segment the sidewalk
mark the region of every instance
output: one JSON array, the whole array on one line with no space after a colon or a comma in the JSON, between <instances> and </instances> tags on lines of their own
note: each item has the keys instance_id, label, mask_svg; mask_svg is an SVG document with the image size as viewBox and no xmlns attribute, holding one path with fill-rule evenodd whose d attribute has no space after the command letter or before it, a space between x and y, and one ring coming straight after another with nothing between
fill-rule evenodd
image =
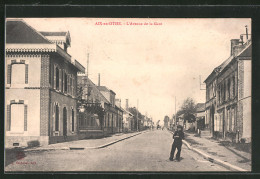
<instances>
[{"instance_id":1,"label":"sidewalk","mask_svg":"<svg viewBox=\"0 0 260 179\"><path fill-rule=\"evenodd\" d=\"M208 137L195 137L195 134L187 133L186 131L186 139L185 139L191 147L199 150L212 157L213 159L221 161L223 163L228 163L232 165L236 166L248 171L251 171L251 154L246 152L241 151L234 148L221 145L221 142Z\"/></svg>"},{"instance_id":2,"label":"sidewalk","mask_svg":"<svg viewBox=\"0 0 260 179\"><path fill-rule=\"evenodd\" d=\"M25 151L44 150L61 150L80 149L92 149L105 147L107 146L115 143L128 138L133 137L147 131L141 131L143 132L138 132L123 134L124 133L115 134L111 136L98 139L87 139L72 141L59 143L51 144L47 146L44 146L27 149Z\"/></svg>"}]
</instances>

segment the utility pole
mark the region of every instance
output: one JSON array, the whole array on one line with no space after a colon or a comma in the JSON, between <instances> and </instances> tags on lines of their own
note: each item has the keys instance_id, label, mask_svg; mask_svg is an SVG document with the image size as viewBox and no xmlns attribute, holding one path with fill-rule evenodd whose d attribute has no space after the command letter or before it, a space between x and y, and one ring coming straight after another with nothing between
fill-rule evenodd
<instances>
[{"instance_id":1,"label":"utility pole","mask_svg":"<svg viewBox=\"0 0 260 179\"><path fill-rule=\"evenodd\" d=\"M138 107L139 99L137 99L137 132L138 130Z\"/></svg>"},{"instance_id":2,"label":"utility pole","mask_svg":"<svg viewBox=\"0 0 260 179\"><path fill-rule=\"evenodd\" d=\"M89 52L87 55L87 76L88 78L89 70Z\"/></svg>"},{"instance_id":3,"label":"utility pole","mask_svg":"<svg viewBox=\"0 0 260 179\"><path fill-rule=\"evenodd\" d=\"M175 127L177 123L177 122L176 119L177 121L176 114L176 95L175 97Z\"/></svg>"}]
</instances>

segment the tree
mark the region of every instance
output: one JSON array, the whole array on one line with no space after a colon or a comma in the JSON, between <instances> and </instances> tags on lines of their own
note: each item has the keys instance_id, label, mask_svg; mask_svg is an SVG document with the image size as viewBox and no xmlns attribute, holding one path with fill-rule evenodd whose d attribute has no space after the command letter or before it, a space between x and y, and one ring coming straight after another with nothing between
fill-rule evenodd
<instances>
[{"instance_id":1,"label":"tree","mask_svg":"<svg viewBox=\"0 0 260 179\"><path fill-rule=\"evenodd\" d=\"M189 97L184 100L180 110L178 110L177 115L178 116L182 115L183 113L184 115L184 122L188 121L189 122L194 122L195 120L195 118L194 113L196 112L196 108L194 100L191 98Z\"/></svg>"},{"instance_id":2,"label":"tree","mask_svg":"<svg viewBox=\"0 0 260 179\"><path fill-rule=\"evenodd\" d=\"M170 120L169 116L166 115L164 118L164 127L168 127L169 120Z\"/></svg>"}]
</instances>

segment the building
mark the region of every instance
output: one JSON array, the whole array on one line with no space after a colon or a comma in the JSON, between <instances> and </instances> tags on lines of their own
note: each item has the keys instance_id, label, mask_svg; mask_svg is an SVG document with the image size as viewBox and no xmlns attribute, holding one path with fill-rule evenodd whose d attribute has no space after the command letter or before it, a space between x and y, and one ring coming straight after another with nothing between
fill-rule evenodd
<instances>
[{"instance_id":1,"label":"building","mask_svg":"<svg viewBox=\"0 0 260 179\"><path fill-rule=\"evenodd\" d=\"M196 110L195 114L194 115L196 119L195 124L195 130L199 129L202 130L206 128L206 129L208 128L208 124L205 120L205 103L197 103L195 108Z\"/></svg>"},{"instance_id":2,"label":"building","mask_svg":"<svg viewBox=\"0 0 260 179\"><path fill-rule=\"evenodd\" d=\"M84 138L97 137L104 136L104 132L105 114L106 109L110 107L110 103L103 95L98 89L96 85L84 74L80 73L78 73L78 78L77 82L78 86L78 95L81 100L78 101L78 107L81 108L81 109L78 115L79 127L80 138Z\"/></svg>"},{"instance_id":3,"label":"building","mask_svg":"<svg viewBox=\"0 0 260 179\"><path fill-rule=\"evenodd\" d=\"M209 124L211 133L213 137L223 138L238 142L251 142L251 72L252 50L250 35L246 33L245 35L240 35L241 39L231 39L231 53L230 57L212 71L205 81L206 85L206 120ZM246 41L243 40L246 35Z\"/></svg>"},{"instance_id":4,"label":"building","mask_svg":"<svg viewBox=\"0 0 260 179\"><path fill-rule=\"evenodd\" d=\"M46 145L52 143L70 140L77 139L77 101L76 97L77 85L77 72L82 71L83 73L85 69L80 63L75 60L67 53L67 49L71 44L71 40L68 32L39 32L22 20L6 20L6 43L5 50L6 54L5 73L5 147L20 146L27 146L33 143L40 145Z\"/></svg>"},{"instance_id":5,"label":"building","mask_svg":"<svg viewBox=\"0 0 260 179\"><path fill-rule=\"evenodd\" d=\"M105 86L97 86L97 88L105 98L109 101L110 105L106 105L105 107L105 111L104 126L104 133L107 134L115 133L119 131L122 131L123 112L123 110L121 109L121 105L120 107L116 105L116 98L115 100L116 93Z\"/></svg>"}]
</instances>

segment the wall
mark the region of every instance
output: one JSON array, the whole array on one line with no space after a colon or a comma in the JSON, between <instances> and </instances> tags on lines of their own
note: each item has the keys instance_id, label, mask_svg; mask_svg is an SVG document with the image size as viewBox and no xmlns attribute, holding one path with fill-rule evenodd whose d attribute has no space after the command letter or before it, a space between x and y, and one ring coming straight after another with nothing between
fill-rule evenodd
<instances>
[{"instance_id":1,"label":"wall","mask_svg":"<svg viewBox=\"0 0 260 179\"><path fill-rule=\"evenodd\" d=\"M56 92L57 91L51 91L51 100L50 119L50 131L51 136L55 136L54 131L55 121L54 104L57 103L59 104L59 136L63 136L63 108L66 107L67 111L67 134L68 136L77 134L77 114L76 99L71 98L64 95ZM72 109L74 109L74 132L72 132Z\"/></svg>"},{"instance_id":2,"label":"wall","mask_svg":"<svg viewBox=\"0 0 260 179\"><path fill-rule=\"evenodd\" d=\"M40 136L40 90L41 72L40 74L41 68L41 54L6 54L6 69L8 64L11 64L11 60L15 60L18 62L25 59L25 62L28 66L28 84L22 84L18 86L11 84L7 84L7 69L5 72L5 87L6 85L5 94L5 104L7 104L12 100L24 100L24 104L28 105L27 106L27 130L22 133L15 133L15 131L5 131L5 147L13 147L13 143L19 143L19 146L27 146L27 142L34 140L40 141L40 145L48 144L48 137ZM6 115L6 108L7 106L5 105L5 117ZM25 75L24 73L20 75ZM6 123L6 118L5 121Z\"/></svg>"}]
</instances>

